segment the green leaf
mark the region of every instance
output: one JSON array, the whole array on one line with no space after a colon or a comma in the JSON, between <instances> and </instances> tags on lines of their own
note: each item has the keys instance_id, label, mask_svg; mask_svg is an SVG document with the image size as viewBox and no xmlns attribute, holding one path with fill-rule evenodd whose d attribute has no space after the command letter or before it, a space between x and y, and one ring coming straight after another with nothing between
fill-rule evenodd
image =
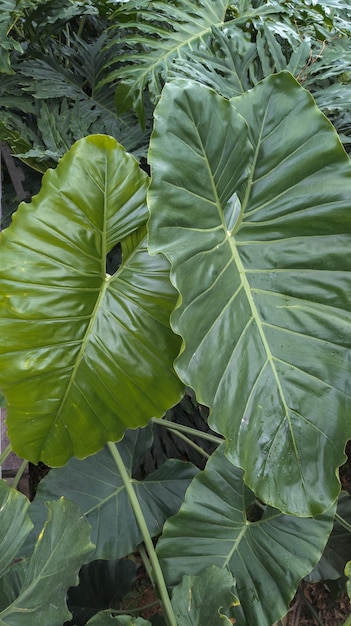
<instances>
[{"instance_id":1,"label":"green leaf","mask_svg":"<svg viewBox=\"0 0 351 626\"><path fill-rule=\"evenodd\" d=\"M47 503L49 518L39 536L33 553L28 564L19 595L11 604L0 612L0 626L28 626L28 619L37 626L62 626L63 622L71 617L66 605L66 596L68 588L78 583L78 574L79 570L94 546L90 541L90 526L82 516L80 509L73 503L62 498L56 502Z\"/></svg>"},{"instance_id":2,"label":"green leaf","mask_svg":"<svg viewBox=\"0 0 351 626\"><path fill-rule=\"evenodd\" d=\"M206 570L199 576L184 576L181 583L175 587L172 597L172 605L179 625L184 626L202 626L207 623L213 626L231 625L233 621L223 613L230 610L239 603L237 599L233 594L233 589L235 586L235 581L229 571L212 566Z\"/></svg>"},{"instance_id":3,"label":"green leaf","mask_svg":"<svg viewBox=\"0 0 351 626\"><path fill-rule=\"evenodd\" d=\"M183 350L175 365L181 379L195 390L199 402L211 407L210 428L226 436L228 457L245 471L245 481L263 501L289 513L309 516L325 511L337 497L340 489L336 468L344 462L344 445L351 436L349 414L350 397L349 382L351 260L350 163L332 126L317 108L311 96L286 71L264 80L249 92L229 102L191 81L180 81L167 85L155 113L155 124L149 154L151 166L149 246L152 253L164 252L172 263L172 281L182 297L172 319L173 329L183 337Z\"/></svg>"},{"instance_id":4,"label":"green leaf","mask_svg":"<svg viewBox=\"0 0 351 626\"><path fill-rule=\"evenodd\" d=\"M238 626L254 625L269 626L285 614L300 579L310 571L319 559L331 530L336 506L315 520L284 515L276 509L257 505L255 496L244 484L242 471L231 464L225 455L225 444L222 444L209 460L205 469L196 476L188 488L185 501L177 515L167 521L157 547L158 556L168 585L178 584L184 574L196 576L212 565L230 571L236 580L236 590L241 606L234 610Z\"/></svg>"},{"instance_id":5,"label":"green leaf","mask_svg":"<svg viewBox=\"0 0 351 626\"><path fill-rule=\"evenodd\" d=\"M97 451L109 440L119 440L127 427L143 425L153 416L160 416L181 397L183 388L173 370L173 361L179 349L179 341L169 329L169 316L175 302L175 290L170 284L168 263L160 258L154 259L148 254L144 232L147 209L145 201L147 178L134 159L111 137L96 135L78 141L61 160L55 171L50 170L44 175L41 190L30 204L21 204L9 228L1 233L0 258L0 279L2 294L0 313L0 386L6 398L8 407L7 419L9 436L14 450L18 455L35 463L41 460L50 466L63 465L71 456L84 457ZM119 241L122 246L122 264L112 276L106 275L106 256Z\"/></svg>"},{"instance_id":6,"label":"green leaf","mask_svg":"<svg viewBox=\"0 0 351 626\"><path fill-rule=\"evenodd\" d=\"M65 467L51 470L47 476L41 481L35 498L30 507L30 515L37 529L43 524L44 505L47 500L55 499L61 494L77 503L92 526L92 541L97 545L93 559L104 558L110 559L121 557L133 552L142 541L142 537L121 478L107 447L97 454L82 461L72 458ZM190 463L170 459L142 481L132 480L137 495L151 536L155 536L159 534L166 519L177 512L184 498L185 491L197 471ZM143 430L127 431L123 439L117 446L129 474L132 475L133 464L151 443L151 436ZM27 543L27 551L31 543Z\"/></svg>"},{"instance_id":7,"label":"green leaf","mask_svg":"<svg viewBox=\"0 0 351 626\"><path fill-rule=\"evenodd\" d=\"M33 525L28 515L28 508L30 503L26 497L15 489L9 487L5 481L0 480L0 578L5 576L12 564L20 548Z\"/></svg>"},{"instance_id":8,"label":"green leaf","mask_svg":"<svg viewBox=\"0 0 351 626\"><path fill-rule=\"evenodd\" d=\"M138 618L134 618L126 615L124 616L113 617L109 612L101 612L95 616L87 622L87 626L151 626L151 622L139 617Z\"/></svg>"}]
</instances>

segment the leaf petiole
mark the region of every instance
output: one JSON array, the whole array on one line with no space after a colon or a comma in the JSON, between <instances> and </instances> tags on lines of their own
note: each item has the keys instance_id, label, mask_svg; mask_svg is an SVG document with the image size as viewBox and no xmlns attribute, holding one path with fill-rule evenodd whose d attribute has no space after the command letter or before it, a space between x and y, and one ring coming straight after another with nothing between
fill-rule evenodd
<instances>
[{"instance_id":1,"label":"leaf petiole","mask_svg":"<svg viewBox=\"0 0 351 626\"><path fill-rule=\"evenodd\" d=\"M169 626L177 626L177 622L175 617L166 585L156 552L141 508L133 487L132 481L126 469L122 458L116 445L108 441L107 446L119 472L124 485L132 508L142 535L144 542L153 570L153 575L161 600L164 610L166 620Z\"/></svg>"}]
</instances>

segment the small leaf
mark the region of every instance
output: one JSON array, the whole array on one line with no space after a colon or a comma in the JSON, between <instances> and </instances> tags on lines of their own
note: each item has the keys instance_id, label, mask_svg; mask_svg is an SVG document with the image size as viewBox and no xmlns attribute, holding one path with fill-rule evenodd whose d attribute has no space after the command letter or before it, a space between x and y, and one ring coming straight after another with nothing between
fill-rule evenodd
<instances>
[{"instance_id":1,"label":"small leaf","mask_svg":"<svg viewBox=\"0 0 351 626\"><path fill-rule=\"evenodd\" d=\"M20 592L17 598L6 608L0 612L0 626L28 626L29 614L31 622L37 626L62 626L63 622L71 617L66 604L66 596L68 588L78 583L78 573L82 565L86 561L94 546L90 541L90 526L83 517L80 510L75 503L61 498L58 502L46 503L50 514L39 536L33 553L28 563Z\"/></svg>"},{"instance_id":2,"label":"small leaf","mask_svg":"<svg viewBox=\"0 0 351 626\"><path fill-rule=\"evenodd\" d=\"M240 603L233 594L233 589L235 586L235 581L231 574L228 570L212 566L204 571L200 576L184 576L181 583L175 587L172 597L172 605L179 625L184 626L204 626L204 624L210 624L213 626L231 625L233 622L224 612L232 611L232 607Z\"/></svg>"}]
</instances>

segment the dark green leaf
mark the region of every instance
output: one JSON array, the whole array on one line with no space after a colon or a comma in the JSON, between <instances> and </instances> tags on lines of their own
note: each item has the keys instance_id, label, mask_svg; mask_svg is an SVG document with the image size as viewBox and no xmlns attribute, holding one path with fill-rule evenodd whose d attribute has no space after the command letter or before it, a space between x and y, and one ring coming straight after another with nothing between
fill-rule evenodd
<instances>
[{"instance_id":1,"label":"dark green leaf","mask_svg":"<svg viewBox=\"0 0 351 626\"><path fill-rule=\"evenodd\" d=\"M149 193L149 250L164 253L172 263L172 280L182 297L172 319L173 329L183 337L184 345L175 367L183 381L195 390L199 402L211 407L210 427L226 436L228 457L245 471L245 481L265 503L298 515L314 515L326 510L337 497L340 489L336 468L343 463L345 442L351 437L349 380L351 263L348 251L351 244L351 214L350 209L351 165L335 132L309 95L286 71L267 79L230 103L192 81L180 81L167 85L155 113L155 126L150 147L152 181Z\"/></svg>"},{"instance_id":2,"label":"dark green leaf","mask_svg":"<svg viewBox=\"0 0 351 626\"><path fill-rule=\"evenodd\" d=\"M145 198L148 181L135 160L111 137L97 135L78 141L62 160L55 171L50 170L44 175L41 192L28 204L22 204L14 216L11 226L1 233L0 260L0 277L3 297L0 312L0 386L6 398L8 430L13 449L22 457L35 462L41 460L50 465L63 465L73 454L81 458L98 451L108 440L120 440L126 428L145 424L153 416L160 416L181 397L183 388L173 371L173 361L179 349L179 341L169 329L169 316L177 296L170 283L168 262L150 257L147 251L144 226L147 215ZM122 246L122 265L111 277L106 273L106 255L119 241Z\"/></svg>"},{"instance_id":3,"label":"dark green leaf","mask_svg":"<svg viewBox=\"0 0 351 626\"><path fill-rule=\"evenodd\" d=\"M71 617L66 604L66 596L68 588L78 583L78 574L79 570L94 546L90 541L90 526L83 517L78 507L74 503L61 498L58 502L47 503L49 517L37 540L33 554L28 562L20 591L15 600L0 612L0 626L28 626L30 616L31 623L37 626L61 626L64 621Z\"/></svg>"}]
</instances>

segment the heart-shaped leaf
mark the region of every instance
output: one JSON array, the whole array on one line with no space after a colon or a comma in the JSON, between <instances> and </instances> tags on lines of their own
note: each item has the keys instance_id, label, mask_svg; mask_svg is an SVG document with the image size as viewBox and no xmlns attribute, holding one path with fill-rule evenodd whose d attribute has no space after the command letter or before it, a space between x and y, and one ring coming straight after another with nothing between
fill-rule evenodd
<instances>
[{"instance_id":1,"label":"heart-shaped leaf","mask_svg":"<svg viewBox=\"0 0 351 626\"><path fill-rule=\"evenodd\" d=\"M210 426L226 437L228 458L245 470L245 481L265 503L298 515L315 515L327 509L337 497L340 489L336 468L343 463L345 442L350 436L350 326L351 256L350 163L333 127L317 108L311 96L286 71L265 80L249 92L228 102L208 89L190 81L176 81L166 86L156 110L149 157L152 168L152 181L149 192L150 212L149 233L150 251L165 253L172 264L172 281L182 297L172 319L173 329L183 337L183 350L175 366L183 381L195 390L198 401L211 407Z\"/></svg>"},{"instance_id":2,"label":"heart-shaped leaf","mask_svg":"<svg viewBox=\"0 0 351 626\"><path fill-rule=\"evenodd\" d=\"M168 585L178 584L183 575L197 575L212 565L229 570L236 579L236 591L241 605L233 610L239 626L255 625L269 626L284 615L301 578L309 573L321 556L332 527L336 506L316 519L300 518L286 515L270 507L261 510L252 491L244 485L242 470L235 468L225 455L225 444L222 444L211 457L205 469L196 476L187 490L185 502L175 516L167 521L157 547L158 555ZM279 583L284 577L284 584Z\"/></svg>"},{"instance_id":3,"label":"heart-shaped leaf","mask_svg":"<svg viewBox=\"0 0 351 626\"><path fill-rule=\"evenodd\" d=\"M82 458L97 451L109 440L119 440L126 428L144 425L151 416L160 416L181 397L182 388L171 366L180 346L169 327L169 315L175 303L175 289L170 285L168 263L148 255L144 233L147 211L145 200L148 179L135 160L112 137L96 135L82 139L64 156L55 170L44 174L41 192L28 204L21 204L10 227L1 233L0 258L0 280L2 295L0 311L0 385L6 398L8 431L14 449L18 455L36 463L39 459L52 466L62 465L73 455ZM122 248L122 264L111 277L106 273L106 255L120 241Z\"/></svg>"}]
</instances>

